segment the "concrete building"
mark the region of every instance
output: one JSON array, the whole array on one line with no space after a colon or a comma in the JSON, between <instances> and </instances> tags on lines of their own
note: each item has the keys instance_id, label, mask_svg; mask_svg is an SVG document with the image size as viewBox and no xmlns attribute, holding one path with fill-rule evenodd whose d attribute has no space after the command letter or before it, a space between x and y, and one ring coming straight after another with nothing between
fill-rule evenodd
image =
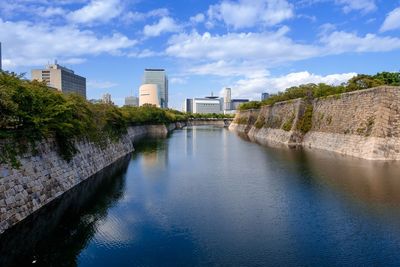
<instances>
[{"instance_id":1,"label":"concrete building","mask_svg":"<svg viewBox=\"0 0 400 267\"><path fill-rule=\"evenodd\" d=\"M218 96L214 96L212 92L211 96L207 96L203 98L201 98L185 99L182 110L184 111L182 112L199 113L205 114L210 113L214 113L218 114L223 113L223 98L219 98Z\"/></svg>"},{"instance_id":2,"label":"concrete building","mask_svg":"<svg viewBox=\"0 0 400 267\"><path fill-rule=\"evenodd\" d=\"M185 112L189 113L193 113L193 99L185 99L183 105L182 111Z\"/></svg>"},{"instance_id":3,"label":"concrete building","mask_svg":"<svg viewBox=\"0 0 400 267\"><path fill-rule=\"evenodd\" d=\"M161 108L161 104L160 89L158 85L159 84L143 84L139 89L139 106L143 106L145 104L149 104L154 105Z\"/></svg>"},{"instance_id":4,"label":"concrete building","mask_svg":"<svg viewBox=\"0 0 400 267\"><path fill-rule=\"evenodd\" d=\"M231 99L232 101L231 94L231 88L225 88L224 91L224 98L223 96L224 101L223 110L225 111L233 109L231 107Z\"/></svg>"},{"instance_id":5,"label":"concrete building","mask_svg":"<svg viewBox=\"0 0 400 267\"><path fill-rule=\"evenodd\" d=\"M194 98L193 101L193 113L200 113L204 114L211 113L215 113L217 114L222 113L221 106L221 100L217 98L211 98L208 97L204 98Z\"/></svg>"},{"instance_id":6,"label":"concrete building","mask_svg":"<svg viewBox=\"0 0 400 267\"><path fill-rule=\"evenodd\" d=\"M55 64L48 65L46 69L40 69L32 70L32 80L45 81L48 86L55 88L59 91L66 93L75 93L80 95L86 98L86 78L80 76L75 74L74 71L59 65L55 61Z\"/></svg>"},{"instance_id":7,"label":"concrete building","mask_svg":"<svg viewBox=\"0 0 400 267\"><path fill-rule=\"evenodd\" d=\"M113 105L114 103L112 101L111 94L107 93L106 93L102 95L102 103L107 104Z\"/></svg>"},{"instance_id":8,"label":"concrete building","mask_svg":"<svg viewBox=\"0 0 400 267\"><path fill-rule=\"evenodd\" d=\"M237 110L240 104L249 102L249 99L232 99L232 108L233 110Z\"/></svg>"},{"instance_id":9,"label":"concrete building","mask_svg":"<svg viewBox=\"0 0 400 267\"><path fill-rule=\"evenodd\" d=\"M168 80L165 69L145 69L144 74L143 81L142 85L149 84L154 84L158 85L159 89L159 91L160 107L165 108L169 107L168 106Z\"/></svg>"},{"instance_id":10,"label":"concrete building","mask_svg":"<svg viewBox=\"0 0 400 267\"><path fill-rule=\"evenodd\" d=\"M270 95L268 95L270 94L265 92L261 94L261 101L268 99Z\"/></svg>"},{"instance_id":11,"label":"concrete building","mask_svg":"<svg viewBox=\"0 0 400 267\"><path fill-rule=\"evenodd\" d=\"M134 96L129 96L125 98L125 106L139 106L139 98Z\"/></svg>"}]
</instances>

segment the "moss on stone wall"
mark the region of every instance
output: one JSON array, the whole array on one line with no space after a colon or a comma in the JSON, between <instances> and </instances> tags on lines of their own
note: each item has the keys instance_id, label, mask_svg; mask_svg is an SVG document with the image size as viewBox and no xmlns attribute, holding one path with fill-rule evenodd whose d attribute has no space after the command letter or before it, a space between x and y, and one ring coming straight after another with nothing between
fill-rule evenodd
<instances>
[{"instance_id":1,"label":"moss on stone wall","mask_svg":"<svg viewBox=\"0 0 400 267\"><path fill-rule=\"evenodd\" d=\"M282 118L274 116L270 117L269 117L265 125L265 127L270 128L277 129L281 128L282 122Z\"/></svg>"},{"instance_id":2,"label":"moss on stone wall","mask_svg":"<svg viewBox=\"0 0 400 267\"><path fill-rule=\"evenodd\" d=\"M235 123L240 124L247 124L248 122L248 118L246 117L240 117L236 119L235 118Z\"/></svg>"},{"instance_id":3,"label":"moss on stone wall","mask_svg":"<svg viewBox=\"0 0 400 267\"><path fill-rule=\"evenodd\" d=\"M311 104L307 104L303 116L299 119L297 124L296 126L297 130L298 130L305 134L306 133L311 130L312 126L313 109L313 105Z\"/></svg>"},{"instance_id":4,"label":"moss on stone wall","mask_svg":"<svg viewBox=\"0 0 400 267\"><path fill-rule=\"evenodd\" d=\"M265 124L265 117L260 115L254 125L257 129L261 129Z\"/></svg>"},{"instance_id":5,"label":"moss on stone wall","mask_svg":"<svg viewBox=\"0 0 400 267\"><path fill-rule=\"evenodd\" d=\"M293 123L295 119L295 115L293 113L288 120L283 124L282 129L285 131L290 131L292 129Z\"/></svg>"}]
</instances>

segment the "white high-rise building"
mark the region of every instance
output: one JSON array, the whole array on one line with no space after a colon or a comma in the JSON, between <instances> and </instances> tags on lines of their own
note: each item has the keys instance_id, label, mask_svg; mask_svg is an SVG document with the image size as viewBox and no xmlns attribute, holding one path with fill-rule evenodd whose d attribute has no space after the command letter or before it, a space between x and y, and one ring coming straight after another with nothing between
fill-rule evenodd
<instances>
[{"instance_id":1,"label":"white high-rise building","mask_svg":"<svg viewBox=\"0 0 400 267\"><path fill-rule=\"evenodd\" d=\"M106 93L102 95L102 103L107 104L111 104L109 105L113 104L111 97L111 94L107 93Z\"/></svg>"},{"instance_id":2,"label":"white high-rise building","mask_svg":"<svg viewBox=\"0 0 400 267\"><path fill-rule=\"evenodd\" d=\"M145 69L144 74L143 81L142 85L149 84L154 84L158 85L159 90L160 106L162 108L168 108L168 80L165 69Z\"/></svg>"},{"instance_id":3,"label":"white high-rise building","mask_svg":"<svg viewBox=\"0 0 400 267\"><path fill-rule=\"evenodd\" d=\"M231 104L231 88L225 88L224 91L224 97L223 95L224 101L223 109L224 111L226 110L230 110L232 109Z\"/></svg>"}]
</instances>

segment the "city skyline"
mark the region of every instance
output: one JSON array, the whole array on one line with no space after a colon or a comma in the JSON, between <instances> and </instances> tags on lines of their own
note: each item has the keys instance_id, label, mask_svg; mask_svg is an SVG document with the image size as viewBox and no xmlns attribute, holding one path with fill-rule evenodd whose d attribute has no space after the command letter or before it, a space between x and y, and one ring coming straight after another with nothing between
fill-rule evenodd
<instances>
[{"instance_id":1,"label":"city skyline","mask_svg":"<svg viewBox=\"0 0 400 267\"><path fill-rule=\"evenodd\" d=\"M142 81L143 70L147 68L165 68L170 79L169 106L179 110L184 98L192 98L213 91L222 97L225 86L232 88L234 98L249 98L258 101L262 92L272 93L290 86L311 82L340 83L359 73L371 74L382 71L398 71L400 40L400 3L396 1L367 0L363 1L335 0L304 0L290 1L280 0L200 1L190 0L182 3L163 1L78 0L71 0L54 3L47 1L16 0L0 2L0 41L2 45L3 69L27 74L25 78L30 78L30 70L39 68L56 59L64 66L87 78L87 99L100 99L104 93L110 93L117 105L123 105L125 97L137 94Z\"/></svg>"}]
</instances>

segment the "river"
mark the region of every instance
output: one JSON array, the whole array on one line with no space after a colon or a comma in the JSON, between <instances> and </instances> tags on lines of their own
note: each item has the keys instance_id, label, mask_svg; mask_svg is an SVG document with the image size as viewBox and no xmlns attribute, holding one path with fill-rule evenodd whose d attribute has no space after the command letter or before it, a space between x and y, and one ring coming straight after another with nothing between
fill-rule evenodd
<instances>
[{"instance_id":1,"label":"river","mask_svg":"<svg viewBox=\"0 0 400 267\"><path fill-rule=\"evenodd\" d=\"M135 152L67 193L0 237L0 265L7 266L371 266L400 266L400 165L396 163L371 162L321 151L308 151L274 147L264 147L243 139L223 128L203 126L176 130L166 139L145 140L137 144Z\"/></svg>"}]
</instances>

